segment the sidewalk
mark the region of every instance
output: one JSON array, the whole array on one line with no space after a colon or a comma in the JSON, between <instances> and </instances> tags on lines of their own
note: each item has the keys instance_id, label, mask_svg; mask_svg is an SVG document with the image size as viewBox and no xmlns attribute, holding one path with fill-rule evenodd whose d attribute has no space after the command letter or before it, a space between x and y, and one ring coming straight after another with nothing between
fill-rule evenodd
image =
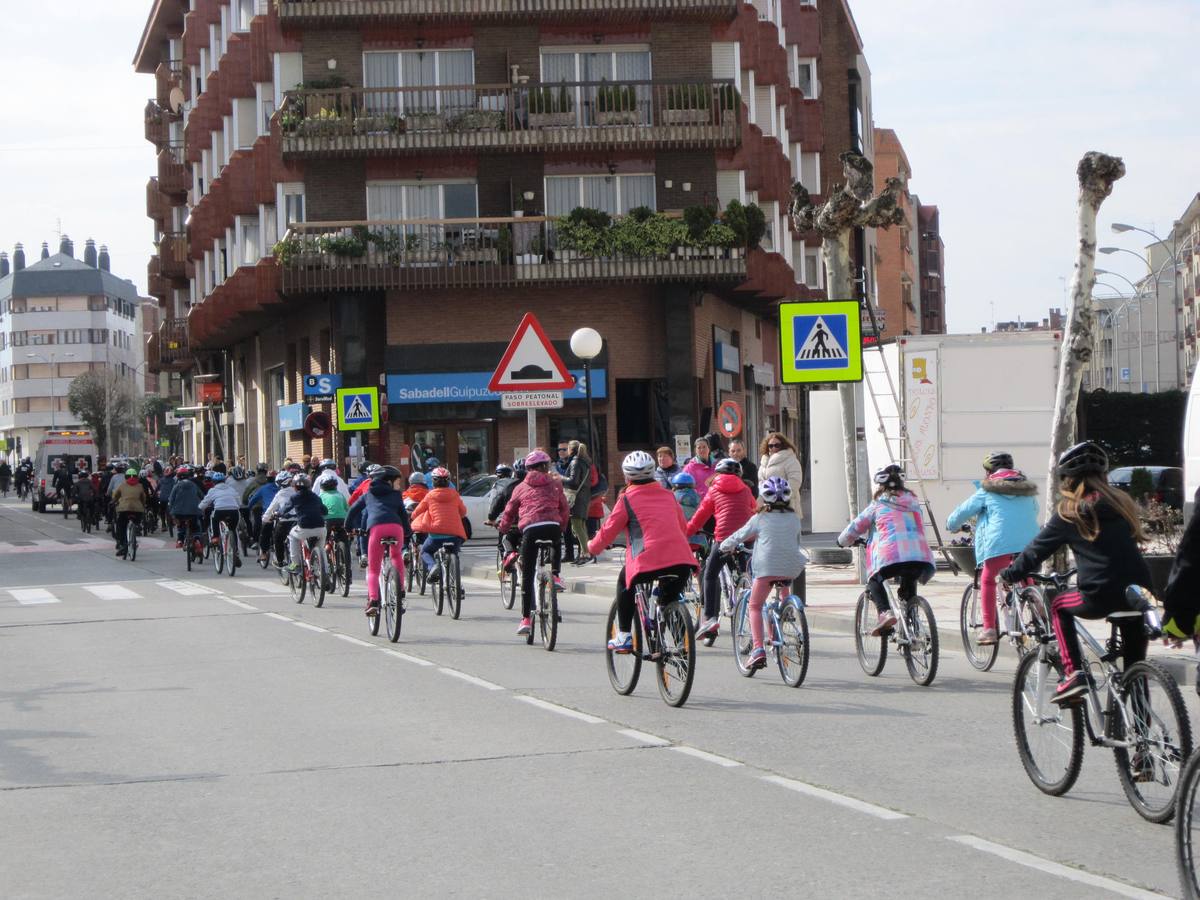
<instances>
[{"instance_id":1,"label":"sidewalk","mask_svg":"<svg viewBox=\"0 0 1200 900\"><path fill-rule=\"evenodd\" d=\"M864 588L858 581L852 566L810 566L807 570L807 591L806 610L810 627L852 632L852 622L857 601ZM971 579L964 575L955 576L948 571L939 570L933 579L920 589L920 593L931 605L938 628L941 647L952 652L962 652L962 642L959 626L962 596ZM621 550L609 550L597 562L579 568L564 562L561 576L569 592L611 602L623 555ZM1150 656L1168 669L1181 686L1196 682L1196 660L1188 650L1171 650L1156 642L1150 646ZM496 579L494 545L475 542L463 548L464 575L484 579ZM1090 629L1095 637L1102 639L1107 635L1107 625L1098 623Z\"/></svg>"}]
</instances>

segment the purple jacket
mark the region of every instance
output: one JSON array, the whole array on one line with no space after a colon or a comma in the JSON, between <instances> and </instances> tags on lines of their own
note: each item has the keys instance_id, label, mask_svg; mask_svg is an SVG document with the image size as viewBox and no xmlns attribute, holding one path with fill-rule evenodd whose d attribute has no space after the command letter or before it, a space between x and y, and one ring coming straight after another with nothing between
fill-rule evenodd
<instances>
[{"instance_id":1,"label":"purple jacket","mask_svg":"<svg viewBox=\"0 0 1200 900\"><path fill-rule=\"evenodd\" d=\"M502 534L516 525L523 530L533 524L545 522L556 522L565 528L569 522L570 510L561 484L547 473L534 470L528 472L524 480L516 486L500 520L499 529Z\"/></svg>"},{"instance_id":2,"label":"purple jacket","mask_svg":"<svg viewBox=\"0 0 1200 900\"><path fill-rule=\"evenodd\" d=\"M906 491L896 494L885 494L876 499L851 522L838 538L838 546L847 546L856 539L867 536L866 561L869 576L873 576L884 567L901 562L921 562L927 564L927 570L921 579L923 583L933 576L935 570L933 556L926 537L919 501L915 494Z\"/></svg>"}]
</instances>

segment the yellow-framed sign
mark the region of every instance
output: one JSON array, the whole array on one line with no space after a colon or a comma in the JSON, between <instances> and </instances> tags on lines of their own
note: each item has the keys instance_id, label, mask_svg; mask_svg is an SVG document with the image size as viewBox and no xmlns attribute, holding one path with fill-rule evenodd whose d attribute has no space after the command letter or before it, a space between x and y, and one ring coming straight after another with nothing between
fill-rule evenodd
<instances>
[{"instance_id":1,"label":"yellow-framed sign","mask_svg":"<svg viewBox=\"0 0 1200 900\"><path fill-rule=\"evenodd\" d=\"M780 359L780 377L783 384L846 382L857 382L863 379L860 307L858 300L835 300L829 301L783 303L779 307Z\"/></svg>"}]
</instances>

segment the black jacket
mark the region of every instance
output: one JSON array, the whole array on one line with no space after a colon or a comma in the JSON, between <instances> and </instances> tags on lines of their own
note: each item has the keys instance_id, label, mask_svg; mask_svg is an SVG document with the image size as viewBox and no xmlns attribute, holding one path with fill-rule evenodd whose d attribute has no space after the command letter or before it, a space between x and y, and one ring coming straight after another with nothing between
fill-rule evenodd
<instances>
[{"instance_id":1,"label":"black jacket","mask_svg":"<svg viewBox=\"0 0 1200 900\"><path fill-rule=\"evenodd\" d=\"M396 490L386 481L372 484L348 509L345 525L350 530L369 530L377 525L398 524L402 526L406 540L411 537L412 530L409 515L404 505L402 492Z\"/></svg>"},{"instance_id":2,"label":"black jacket","mask_svg":"<svg viewBox=\"0 0 1200 900\"><path fill-rule=\"evenodd\" d=\"M295 518L299 527L303 529L324 527L326 510L324 504L316 493L309 489L295 491L292 498L285 503L279 513L278 518L283 519Z\"/></svg>"},{"instance_id":3,"label":"black jacket","mask_svg":"<svg viewBox=\"0 0 1200 900\"><path fill-rule=\"evenodd\" d=\"M520 481L514 477L501 479L493 486L492 500L489 506L487 520L494 522L498 522L516 486Z\"/></svg>"},{"instance_id":4,"label":"black jacket","mask_svg":"<svg viewBox=\"0 0 1200 900\"><path fill-rule=\"evenodd\" d=\"M1129 525L1120 512L1102 498L1096 507L1101 530L1094 541L1084 539L1075 525L1065 522L1056 512L1029 545L1001 574L1004 581L1014 583L1038 569L1039 565L1063 545L1069 546L1074 556L1079 590L1088 598L1094 598L1114 609L1126 608L1125 589L1134 584L1152 588L1151 576Z\"/></svg>"}]
</instances>

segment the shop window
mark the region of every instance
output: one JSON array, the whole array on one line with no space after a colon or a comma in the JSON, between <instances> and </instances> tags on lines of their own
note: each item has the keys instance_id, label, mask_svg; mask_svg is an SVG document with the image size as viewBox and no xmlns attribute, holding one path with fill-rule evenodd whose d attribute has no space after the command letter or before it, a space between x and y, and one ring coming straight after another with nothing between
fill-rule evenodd
<instances>
[{"instance_id":1,"label":"shop window","mask_svg":"<svg viewBox=\"0 0 1200 900\"><path fill-rule=\"evenodd\" d=\"M549 421L550 441L546 449L557 448L559 443L572 440L579 440L588 445L587 416L577 417L552 417ZM598 414L594 416L594 426L596 434L595 447L589 446L594 463L602 468L606 466L605 454L604 450L607 445L606 417ZM557 456L552 450L551 455Z\"/></svg>"},{"instance_id":2,"label":"shop window","mask_svg":"<svg viewBox=\"0 0 1200 900\"><path fill-rule=\"evenodd\" d=\"M622 449L645 449L665 443L669 437L666 424L669 420L669 408L665 380L656 379L617 380L616 388L618 447Z\"/></svg>"}]
</instances>

